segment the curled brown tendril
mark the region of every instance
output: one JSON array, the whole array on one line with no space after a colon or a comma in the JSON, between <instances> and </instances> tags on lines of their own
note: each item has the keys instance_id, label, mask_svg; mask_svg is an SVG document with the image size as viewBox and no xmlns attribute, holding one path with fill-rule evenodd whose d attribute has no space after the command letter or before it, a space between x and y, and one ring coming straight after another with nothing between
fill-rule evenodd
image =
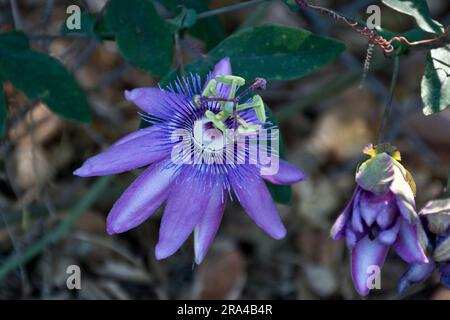
<instances>
[{"instance_id":1,"label":"curled brown tendril","mask_svg":"<svg viewBox=\"0 0 450 320\"><path fill-rule=\"evenodd\" d=\"M387 55L391 54L394 50L392 43L395 42L405 43L409 46L415 46L429 44L436 41L441 40L445 37L449 30L450 26L446 27L444 34L440 36L435 38L411 42L403 36L395 37L389 40L380 35L373 29L371 29L364 25L358 22L343 16L336 12L326 8L315 5L310 4L304 0L296 0L297 5L302 8L308 7L315 10L321 14L329 17L338 22L341 22L347 25L360 34L368 39L369 44L378 45L383 51Z\"/></svg>"}]
</instances>

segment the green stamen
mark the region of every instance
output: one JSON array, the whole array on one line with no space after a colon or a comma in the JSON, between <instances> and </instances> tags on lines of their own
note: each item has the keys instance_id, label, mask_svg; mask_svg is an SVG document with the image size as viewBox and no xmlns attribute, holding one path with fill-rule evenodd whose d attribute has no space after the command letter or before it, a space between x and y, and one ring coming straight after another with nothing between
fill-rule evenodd
<instances>
[{"instance_id":1,"label":"green stamen","mask_svg":"<svg viewBox=\"0 0 450 320\"><path fill-rule=\"evenodd\" d=\"M243 119L235 114L235 112L253 108L255 109L255 113L259 121L264 122L266 121L266 117L263 99L258 95L254 95L250 103L239 104L235 101L219 101L223 110L216 114L208 110L205 112L205 116L213 123L215 127L225 133L227 128L225 122L227 118L234 115L240 126L238 129L239 132L244 133L252 132L261 128L261 125L250 125ZM228 97L229 100L235 99L237 88L245 85L245 81L242 77L230 75L217 75L215 78L210 80L201 95L207 97L212 96L217 98L221 98L216 88L217 84L220 83L230 85L230 91ZM194 98L194 103L201 97Z\"/></svg>"},{"instance_id":2,"label":"green stamen","mask_svg":"<svg viewBox=\"0 0 450 320\"><path fill-rule=\"evenodd\" d=\"M259 130L261 126L259 125L249 125L245 120L238 116L237 119L237 120L241 125L242 126L238 127L238 132L243 133L248 133L253 132Z\"/></svg>"},{"instance_id":3,"label":"green stamen","mask_svg":"<svg viewBox=\"0 0 450 320\"><path fill-rule=\"evenodd\" d=\"M228 99L233 99L235 96L236 91L238 86L242 86L245 85L245 81L246 80L241 77L230 75L219 75L215 77L216 81L226 84L227 84L231 85L229 95L228 94Z\"/></svg>"},{"instance_id":4,"label":"green stamen","mask_svg":"<svg viewBox=\"0 0 450 320\"><path fill-rule=\"evenodd\" d=\"M222 114L221 116L219 112L217 115L212 112L213 111L208 110L205 112L205 116L214 124L214 126L220 130L225 133L226 129L227 129L222 119Z\"/></svg>"},{"instance_id":5,"label":"green stamen","mask_svg":"<svg viewBox=\"0 0 450 320\"><path fill-rule=\"evenodd\" d=\"M205 88L202 93L202 96L212 96L220 98L220 96L217 91L216 88L217 82L215 79L211 79Z\"/></svg>"},{"instance_id":6,"label":"green stamen","mask_svg":"<svg viewBox=\"0 0 450 320\"><path fill-rule=\"evenodd\" d=\"M256 115L259 121L264 122L266 121L266 117L265 112L264 103L262 99L259 95L254 95L251 102L243 104L237 106L237 111L240 111L245 110L250 108L254 108L255 110Z\"/></svg>"}]
</instances>

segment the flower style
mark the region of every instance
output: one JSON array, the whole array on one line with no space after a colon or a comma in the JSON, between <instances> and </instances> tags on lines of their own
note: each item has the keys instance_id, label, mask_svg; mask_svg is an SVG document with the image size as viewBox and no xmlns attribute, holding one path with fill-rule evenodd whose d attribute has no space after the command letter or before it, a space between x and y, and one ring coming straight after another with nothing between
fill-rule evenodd
<instances>
[{"instance_id":1,"label":"flower style","mask_svg":"<svg viewBox=\"0 0 450 320\"><path fill-rule=\"evenodd\" d=\"M232 198L232 192L255 223L275 239L284 238L286 231L264 180L283 185L293 184L304 179L304 174L287 162L278 158L275 148L267 145L266 150L279 165L278 172L263 171L267 164L259 161L261 154L255 155L242 148L242 136L250 135L254 145L262 146L264 141L259 135L268 127L275 129L266 119L263 101L257 94L240 105L240 98L246 96L251 92L265 87L265 80L258 79L238 96L234 96L238 89L245 84L245 79L231 75L231 66L229 58L223 58L213 69L203 87L199 75L182 78L166 89L156 88L139 88L125 92L126 98L148 114L142 117L153 125L139 130L124 137L115 143L106 151L87 160L74 174L83 177L116 174L150 165L128 188L116 202L107 217L107 231L111 234L122 233L139 225L152 215L162 204L166 203L161 223L158 242L155 249L156 259L163 259L176 252L194 230L195 263L200 263L206 254L220 225L227 197ZM231 146L235 153L231 156L227 153L224 162L224 149ZM187 138L189 154L184 152L180 137L185 143ZM232 139L228 139L228 130L233 131ZM273 134L265 134L266 138L273 139Z\"/></svg>"},{"instance_id":2,"label":"flower style","mask_svg":"<svg viewBox=\"0 0 450 320\"><path fill-rule=\"evenodd\" d=\"M442 199L428 202L424 208L418 213L420 217L427 235L427 240L426 245L429 261L429 263L423 264L411 264L408 269L402 277L398 285L399 292L405 291L410 285L421 282L430 277L435 269L439 269L441 283L450 290L450 199Z\"/></svg>"},{"instance_id":3,"label":"flower style","mask_svg":"<svg viewBox=\"0 0 450 320\"><path fill-rule=\"evenodd\" d=\"M335 240L345 237L347 245L351 251L351 267L352 279L359 294L365 296L370 292L370 283L373 267L381 268L391 245L400 257L408 263L424 263L428 262L421 244L423 238L421 226L415 210L414 190L415 186L409 173L400 163L400 153L392 146L385 144L375 147L370 145L363 151L371 157L359 167L356 174L356 181L357 185L351 200L335 223L331 231L331 237Z\"/></svg>"}]
</instances>

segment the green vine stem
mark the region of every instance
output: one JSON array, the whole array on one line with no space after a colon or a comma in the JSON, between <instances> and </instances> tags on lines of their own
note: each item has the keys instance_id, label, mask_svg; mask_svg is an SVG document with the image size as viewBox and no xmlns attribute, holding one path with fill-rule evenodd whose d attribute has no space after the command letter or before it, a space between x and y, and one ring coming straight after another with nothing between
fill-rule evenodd
<instances>
[{"instance_id":1,"label":"green vine stem","mask_svg":"<svg viewBox=\"0 0 450 320\"><path fill-rule=\"evenodd\" d=\"M389 96L385 107L378 135L378 143L379 145L385 142L385 133L388 121L390 116L394 94L395 87L397 83L398 79L400 60L400 58L397 54L394 58L394 64L392 76L390 86L389 92Z\"/></svg>"}]
</instances>

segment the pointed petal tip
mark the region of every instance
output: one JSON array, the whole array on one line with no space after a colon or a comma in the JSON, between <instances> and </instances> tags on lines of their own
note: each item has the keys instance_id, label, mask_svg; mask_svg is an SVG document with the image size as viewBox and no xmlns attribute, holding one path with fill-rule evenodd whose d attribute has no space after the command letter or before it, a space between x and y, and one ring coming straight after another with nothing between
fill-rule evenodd
<instances>
[{"instance_id":1,"label":"pointed petal tip","mask_svg":"<svg viewBox=\"0 0 450 320\"><path fill-rule=\"evenodd\" d=\"M213 78L218 75L231 75L232 73L232 69L230 59L229 57L225 57L223 58L217 62L212 71L212 75L211 73L212 78Z\"/></svg>"},{"instance_id":2,"label":"pointed petal tip","mask_svg":"<svg viewBox=\"0 0 450 320\"><path fill-rule=\"evenodd\" d=\"M73 170L73 175L74 175L82 177L87 177L91 176L91 171L90 167L91 167L88 163L84 163L83 165L74 171Z\"/></svg>"},{"instance_id":3,"label":"pointed petal tip","mask_svg":"<svg viewBox=\"0 0 450 320\"><path fill-rule=\"evenodd\" d=\"M113 235L118 233L120 232L116 232L112 227L108 225L107 228L107 232L109 235Z\"/></svg>"},{"instance_id":4,"label":"pointed petal tip","mask_svg":"<svg viewBox=\"0 0 450 320\"><path fill-rule=\"evenodd\" d=\"M202 262L205 256L205 254L203 253L197 253L196 251L195 256L195 263L198 265L200 265Z\"/></svg>"},{"instance_id":5,"label":"pointed petal tip","mask_svg":"<svg viewBox=\"0 0 450 320\"><path fill-rule=\"evenodd\" d=\"M127 231L131 228L126 228L126 226L121 225L117 222L118 220L119 219L110 218L109 214L108 216L107 221L106 225L107 223L106 229L108 234L111 235L122 233Z\"/></svg>"},{"instance_id":6,"label":"pointed petal tip","mask_svg":"<svg viewBox=\"0 0 450 320\"><path fill-rule=\"evenodd\" d=\"M367 287L368 286L361 287L355 286L355 289L361 297L366 297L368 295L370 291Z\"/></svg>"},{"instance_id":7,"label":"pointed petal tip","mask_svg":"<svg viewBox=\"0 0 450 320\"><path fill-rule=\"evenodd\" d=\"M82 177L83 175L82 176L83 172L82 174L82 169L81 167L73 171L73 175L80 176Z\"/></svg>"},{"instance_id":8,"label":"pointed petal tip","mask_svg":"<svg viewBox=\"0 0 450 320\"><path fill-rule=\"evenodd\" d=\"M158 243L155 248L155 257L157 260L161 260L166 258L174 254L177 250L173 250L169 249L165 246L161 245L161 243Z\"/></svg>"},{"instance_id":9,"label":"pointed petal tip","mask_svg":"<svg viewBox=\"0 0 450 320\"><path fill-rule=\"evenodd\" d=\"M307 176L304 173L297 169L298 171L297 175L293 177L293 183L291 184L294 184L307 180Z\"/></svg>"},{"instance_id":10,"label":"pointed petal tip","mask_svg":"<svg viewBox=\"0 0 450 320\"><path fill-rule=\"evenodd\" d=\"M137 92L134 88L133 90L126 90L124 91L124 95L126 99L127 100L131 102L136 98Z\"/></svg>"},{"instance_id":11,"label":"pointed petal tip","mask_svg":"<svg viewBox=\"0 0 450 320\"><path fill-rule=\"evenodd\" d=\"M435 261L430 261L429 263L421 264L414 264L410 265L406 272L402 276L399 282L397 289L400 294L404 293L411 285L416 284L422 282L431 276L436 266Z\"/></svg>"},{"instance_id":12,"label":"pointed petal tip","mask_svg":"<svg viewBox=\"0 0 450 320\"><path fill-rule=\"evenodd\" d=\"M403 294L410 285L405 279L401 279L398 285L397 290L398 294Z\"/></svg>"},{"instance_id":13,"label":"pointed petal tip","mask_svg":"<svg viewBox=\"0 0 450 320\"><path fill-rule=\"evenodd\" d=\"M410 264L424 264L429 262L429 261L419 241L418 236L416 230L416 225L412 225L408 223L404 220L402 220L399 233L396 240L393 245L393 247L398 255L406 262Z\"/></svg>"},{"instance_id":14,"label":"pointed petal tip","mask_svg":"<svg viewBox=\"0 0 450 320\"><path fill-rule=\"evenodd\" d=\"M270 233L266 230L270 235L272 237L277 240L281 240L282 239L286 236L287 232L286 228L283 225L276 230L272 230Z\"/></svg>"}]
</instances>

